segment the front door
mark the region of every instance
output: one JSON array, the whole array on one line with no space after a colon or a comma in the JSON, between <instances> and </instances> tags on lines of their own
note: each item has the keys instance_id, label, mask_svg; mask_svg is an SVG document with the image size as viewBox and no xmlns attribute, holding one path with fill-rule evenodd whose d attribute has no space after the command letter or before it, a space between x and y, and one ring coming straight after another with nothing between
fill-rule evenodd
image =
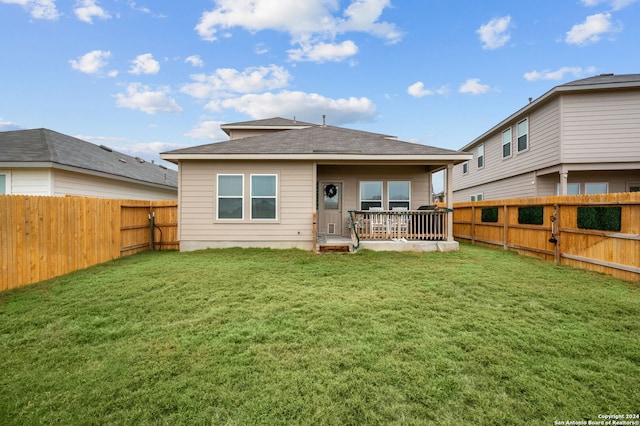
<instances>
[{"instance_id":1,"label":"front door","mask_svg":"<svg viewBox=\"0 0 640 426\"><path fill-rule=\"evenodd\" d=\"M331 182L322 182L321 187L322 191L320 195L320 222L319 233L329 236L333 235L340 236L342 235L342 204L341 200L342 194L342 187L341 183Z\"/></svg>"}]
</instances>

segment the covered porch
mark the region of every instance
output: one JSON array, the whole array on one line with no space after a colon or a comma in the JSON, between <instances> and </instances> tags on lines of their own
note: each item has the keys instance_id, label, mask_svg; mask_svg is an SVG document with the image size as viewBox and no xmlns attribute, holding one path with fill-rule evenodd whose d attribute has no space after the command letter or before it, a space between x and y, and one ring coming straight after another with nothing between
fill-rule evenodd
<instances>
[{"instance_id":1,"label":"covered porch","mask_svg":"<svg viewBox=\"0 0 640 426\"><path fill-rule=\"evenodd\" d=\"M316 196L317 210L314 217L315 250L320 251L354 251L360 249L403 251L447 251L458 250L458 243L453 240L452 177L453 161L445 163L411 163L395 164L391 163L336 165L316 164ZM433 196L433 174L443 170L445 202L436 205Z\"/></svg>"}]
</instances>

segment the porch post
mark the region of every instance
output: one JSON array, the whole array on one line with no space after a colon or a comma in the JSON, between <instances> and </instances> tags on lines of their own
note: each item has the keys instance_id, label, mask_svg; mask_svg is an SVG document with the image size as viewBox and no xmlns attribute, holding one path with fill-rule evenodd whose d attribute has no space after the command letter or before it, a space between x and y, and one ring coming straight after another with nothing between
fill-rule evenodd
<instances>
[{"instance_id":1,"label":"porch post","mask_svg":"<svg viewBox=\"0 0 640 426\"><path fill-rule=\"evenodd\" d=\"M453 209L453 183L452 185L453 177L453 164L448 162L446 172L446 205L447 209ZM447 213L447 241L454 241L453 236L453 212L451 211Z\"/></svg>"}]
</instances>

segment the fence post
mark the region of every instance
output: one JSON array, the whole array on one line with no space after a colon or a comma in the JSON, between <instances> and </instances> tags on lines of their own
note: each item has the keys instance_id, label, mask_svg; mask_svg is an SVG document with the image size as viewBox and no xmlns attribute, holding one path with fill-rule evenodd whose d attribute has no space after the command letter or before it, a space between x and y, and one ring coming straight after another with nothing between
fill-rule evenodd
<instances>
[{"instance_id":1,"label":"fence post","mask_svg":"<svg viewBox=\"0 0 640 426\"><path fill-rule=\"evenodd\" d=\"M556 241L554 251L554 263L559 264L561 257L561 247L560 228L561 230L560 221L560 205L555 203L554 208L555 222L552 226L552 230L555 224L555 229L552 233Z\"/></svg>"},{"instance_id":2,"label":"fence post","mask_svg":"<svg viewBox=\"0 0 640 426\"><path fill-rule=\"evenodd\" d=\"M471 208L471 243L474 244L475 244L475 206L472 205Z\"/></svg>"},{"instance_id":3,"label":"fence post","mask_svg":"<svg viewBox=\"0 0 640 426\"><path fill-rule=\"evenodd\" d=\"M505 205L503 205L503 250L508 250L508 207L505 203Z\"/></svg>"}]
</instances>

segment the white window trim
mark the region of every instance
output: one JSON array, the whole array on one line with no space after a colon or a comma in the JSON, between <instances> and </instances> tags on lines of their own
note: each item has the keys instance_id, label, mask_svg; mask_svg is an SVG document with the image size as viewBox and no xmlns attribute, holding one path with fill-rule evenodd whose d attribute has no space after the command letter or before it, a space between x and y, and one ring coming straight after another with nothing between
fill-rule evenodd
<instances>
[{"instance_id":1,"label":"white window trim","mask_svg":"<svg viewBox=\"0 0 640 426\"><path fill-rule=\"evenodd\" d=\"M279 195L278 186L278 175L271 173L267 173L263 174L251 174L250 177L249 207L250 215L250 220L263 222L266 221L277 221L279 217L279 212L278 193ZM271 176L275 177L275 196L252 196L253 176ZM252 202L254 198L271 198L275 199L275 218L253 218L253 210L252 208L253 204Z\"/></svg>"},{"instance_id":2,"label":"white window trim","mask_svg":"<svg viewBox=\"0 0 640 426\"><path fill-rule=\"evenodd\" d=\"M608 182L585 182L584 185L584 194L586 195L597 194L601 194L601 192L595 193L591 193L587 192L587 186L590 185L605 185L606 189L606 192L603 192L608 194L609 192L609 186Z\"/></svg>"},{"instance_id":3,"label":"white window trim","mask_svg":"<svg viewBox=\"0 0 640 426\"><path fill-rule=\"evenodd\" d=\"M216 221L243 221L245 217L245 178L244 174L236 173L220 173L216 175ZM242 218L219 218L219 202L220 198L240 198L242 201ZM219 178L222 176L240 176L242 179L242 196L225 196L221 197L219 193Z\"/></svg>"},{"instance_id":4,"label":"white window trim","mask_svg":"<svg viewBox=\"0 0 640 426\"><path fill-rule=\"evenodd\" d=\"M477 167L478 169L482 169L484 168L486 163L485 158L485 154L484 143L479 145L478 146L476 150L477 157L476 161ZM481 157L482 159L482 165L479 164L480 160ZM480 151L482 151L482 155L479 154Z\"/></svg>"},{"instance_id":5,"label":"white window trim","mask_svg":"<svg viewBox=\"0 0 640 426\"><path fill-rule=\"evenodd\" d=\"M512 128L510 127L502 131L502 154L501 154L503 159L511 158L513 155L513 135ZM505 156L504 153L504 146L508 144L509 146L509 155ZM509 139L508 143L505 143L505 139L504 139L506 131L507 132L509 132Z\"/></svg>"},{"instance_id":6,"label":"white window trim","mask_svg":"<svg viewBox=\"0 0 640 426\"><path fill-rule=\"evenodd\" d=\"M530 147L529 128L529 124L528 117L517 122L516 127L516 152L519 153L525 152L529 151ZM525 148L521 150L519 148L519 137L526 135L526 139L527 143L526 148ZM526 121L526 132L522 135L519 134L519 125Z\"/></svg>"},{"instance_id":7,"label":"white window trim","mask_svg":"<svg viewBox=\"0 0 640 426\"><path fill-rule=\"evenodd\" d=\"M12 194L11 188L12 189L11 175L11 171L9 170L3 171L5 170L0 170L0 175L4 175L5 177L5 186L4 190L3 195L8 195Z\"/></svg>"},{"instance_id":8,"label":"white window trim","mask_svg":"<svg viewBox=\"0 0 640 426\"><path fill-rule=\"evenodd\" d=\"M484 200L483 193L477 193L479 194L474 194L470 196L471 201L473 202L478 201L482 201Z\"/></svg>"},{"instance_id":9,"label":"white window trim","mask_svg":"<svg viewBox=\"0 0 640 426\"><path fill-rule=\"evenodd\" d=\"M387 204L388 210L391 210L390 203L393 202L407 202L408 204L408 210L411 206L411 181L387 181ZM390 195L391 193L389 187L391 183L404 183L408 184L409 195L409 199L405 200L396 199L392 200L390 199Z\"/></svg>"},{"instance_id":10,"label":"white window trim","mask_svg":"<svg viewBox=\"0 0 640 426\"><path fill-rule=\"evenodd\" d=\"M365 202L380 202L380 206L383 207L384 205L384 182L382 181L360 181L359 184L359 207L362 211L362 203ZM378 183L380 184L381 192L381 199L379 200L373 200L363 199L362 196L362 184L366 184L367 183Z\"/></svg>"}]
</instances>

